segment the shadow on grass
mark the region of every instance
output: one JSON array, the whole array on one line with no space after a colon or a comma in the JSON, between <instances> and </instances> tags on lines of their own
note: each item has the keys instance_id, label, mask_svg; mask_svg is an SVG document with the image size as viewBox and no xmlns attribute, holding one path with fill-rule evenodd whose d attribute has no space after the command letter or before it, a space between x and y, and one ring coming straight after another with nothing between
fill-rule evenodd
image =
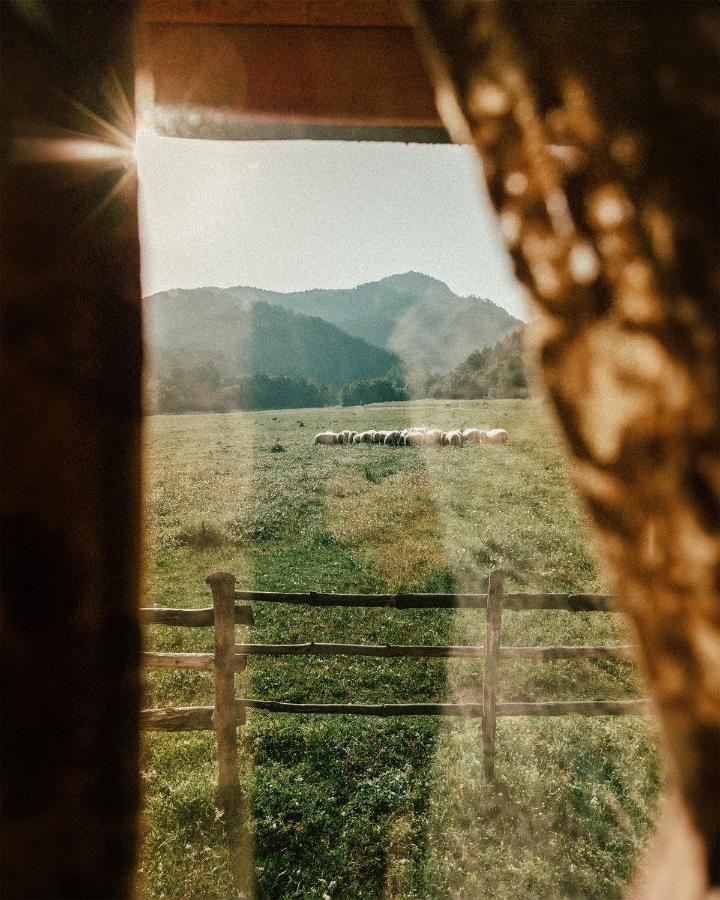
<instances>
[{"instance_id":1,"label":"shadow on grass","mask_svg":"<svg viewBox=\"0 0 720 900\"><path fill-rule=\"evenodd\" d=\"M426 851L425 825L432 786L429 779L439 727L437 718L380 718L348 716L307 716L253 713L243 740L253 759L253 791L257 897L266 898L378 897L395 896L406 870L421 872L420 862ZM446 699L445 667L442 660L377 659L350 657L255 657L249 665L249 689L253 696L299 702L392 702ZM270 604L255 604L254 642L334 641L352 643L385 642L447 643L452 621L445 611L395 611L382 608L319 608ZM337 536L316 520L295 531L291 542L266 542L256 549L255 580L258 589L377 593L387 588L358 562ZM415 590L453 592L455 582L445 569L412 586Z\"/></svg>"}]
</instances>

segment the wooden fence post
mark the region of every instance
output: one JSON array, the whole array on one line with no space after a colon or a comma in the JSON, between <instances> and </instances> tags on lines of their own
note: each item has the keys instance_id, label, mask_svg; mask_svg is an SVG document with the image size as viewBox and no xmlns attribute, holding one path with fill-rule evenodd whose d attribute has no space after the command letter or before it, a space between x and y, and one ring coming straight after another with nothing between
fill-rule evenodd
<instances>
[{"instance_id":1,"label":"wooden fence post","mask_svg":"<svg viewBox=\"0 0 720 900\"><path fill-rule=\"evenodd\" d=\"M496 733L496 698L504 586L504 572L497 571L490 572L486 618L486 651L484 673L483 704L483 757L484 771L487 778L494 778L495 737Z\"/></svg>"},{"instance_id":2,"label":"wooden fence post","mask_svg":"<svg viewBox=\"0 0 720 900\"><path fill-rule=\"evenodd\" d=\"M234 675L235 637L234 591L236 580L231 573L218 572L207 576L206 583L211 587L214 607L215 679L215 706L212 719L217 738L219 774L218 779L218 792L220 805L230 817L238 811L239 790L237 740L236 726L239 724L235 701Z\"/></svg>"}]
</instances>

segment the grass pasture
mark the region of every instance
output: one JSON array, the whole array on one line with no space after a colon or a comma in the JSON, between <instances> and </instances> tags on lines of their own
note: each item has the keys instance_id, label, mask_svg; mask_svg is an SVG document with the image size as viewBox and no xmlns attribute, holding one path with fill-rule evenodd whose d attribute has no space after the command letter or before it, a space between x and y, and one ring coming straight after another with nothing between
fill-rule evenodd
<instances>
[{"instance_id":1,"label":"grass pasture","mask_svg":"<svg viewBox=\"0 0 720 900\"><path fill-rule=\"evenodd\" d=\"M146 605L209 606L205 575L218 568L235 573L239 589L358 591L485 591L488 571L496 567L506 571L506 590L550 591L603 590L588 549L585 527L564 473L559 447L537 401L430 401L351 408L151 417L147 425ZM495 788L485 783L481 769L480 720L296 716L251 712L239 738L249 815L245 834L248 890L263 898L618 897L653 819L659 777L650 724L638 718L499 718ZM142 765L146 810L141 875L145 897L232 897L233 891L223 824L214 807L216 757L213 733L146 734ZM483 660L255 657L237 680L237 695L296 701L359 701L481 700ZM262 642L316 641L484 644L484 612L327 609L255 604L255 626L238 630L239 638ZM502 661L497 700L620 699L638 696L632 664L624 660ZM506 427L512 439L506 447L431 448L311 445L316 430L404 427L410 425ZM502 644L626 643L619 616L598 613L505 612ZM213 703L210 673L162 670L147 674L145 707ZM148 650L211 650L211 630L152 627L147 631Z\"/></svg>"}]
</instances>

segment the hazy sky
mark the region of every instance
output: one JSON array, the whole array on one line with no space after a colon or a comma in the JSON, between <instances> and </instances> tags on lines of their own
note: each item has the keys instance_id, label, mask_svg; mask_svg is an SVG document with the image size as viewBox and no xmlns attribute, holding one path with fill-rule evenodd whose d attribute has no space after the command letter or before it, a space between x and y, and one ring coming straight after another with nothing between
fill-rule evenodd
<instances>
[{"instance_id":1,"label":"hazy sky","mask_svg":"<svg viewBox=\"0 0 720 900\"><path fill-rule=\"evenodd\" d=\"M521 318L526 318L521 292L514 280L505 251L499 242L492 208L479 188L476 166L469 149L450 145L415 145L309 141L231 142L160 138L143 131L137 145L141 192L141 224L143 259L143 290L146 295L175 287L249 285L279 291L347 287L413 269L441 279L458 294L488 297Z\"/></svg>"}]
</instances>

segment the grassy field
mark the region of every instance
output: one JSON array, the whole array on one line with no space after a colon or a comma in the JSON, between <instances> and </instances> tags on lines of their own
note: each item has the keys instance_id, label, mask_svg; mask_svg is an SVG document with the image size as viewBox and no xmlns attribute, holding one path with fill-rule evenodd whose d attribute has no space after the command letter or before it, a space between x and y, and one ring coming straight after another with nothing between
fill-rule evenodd
<instances>
[{"instance_id":1,"label":"grassy field","mask_svg":"<svg viewBox=\"0 0 720 900\"><path fill-rule=\"evenodd\" d=\"M371 592L395 591L483 591L492 567L506 571L506 590L603 590L588 549L586 530L565 475L557 442L537 401L426 401L359 408L153 417L148 422L147 604L183 607L209 605L205 575L220 568L235 573L239 588ZM248 817L244 835L246 893L265 898L474 898L617 897L621 892L653 819L659 776L650 724L638 718L519 718L498 720L496 786L482 779L480 720L289 716L254 712L239 734ZM212 733L147 734L142 768L146 805L141 885L147 897L233 897L224 821L215 811L216 752ZM482 700L482 661L256 657L237 681L238 695L287 700L345 701ZM237 633L258 642L320 641L484 644L484 612L318 609L256 603L254 627ZM633 667L623 660L503 661L498 700L619 699L637 696ZM316 430L413 425L506 427L512 439L506 447L435 448L312 446ZM502 644L625 643L619 615L511 611L504 614ZM159 671L148 674L145 707L213 703L210 673ZM210 650L210 630L153 627L146 636L149 650Z\"/></svg>"}]
</instances>

